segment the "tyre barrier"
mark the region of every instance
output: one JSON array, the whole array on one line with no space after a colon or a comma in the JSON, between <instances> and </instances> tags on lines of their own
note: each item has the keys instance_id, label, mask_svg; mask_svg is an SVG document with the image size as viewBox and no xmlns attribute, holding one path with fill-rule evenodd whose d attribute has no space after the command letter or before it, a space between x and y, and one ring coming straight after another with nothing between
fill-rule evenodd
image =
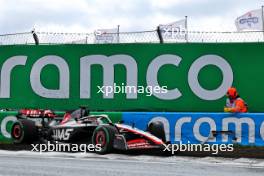
<instances>
[{"instance_id":1,"label":"tyre barrier","mask_svg":"<svg viewBox=\"0 0 264 176\"><path fill-rule=\"evenodd\" d=\"M233 143L246 146L264 146L264 113L187 113L167 112L169 113L161 112L93 112L90 114L107 114L112 120L115 123L122 120L124 123L146 131L147 131L150 123L157 122L162 124L165 132L166 133L161 135L164 136L165 140L174 143L205 143L228 144ZM12 142L10 133L12 125L16 119L15 115L18 112L0 112L0 143L10 143Z\"/></svg>"},{"instance_id":2,"label":"tyre barrier","mask_svg":"<svg viewBox=\"0 0 264 176\"><path fill-rule=\"evenodd\" d=\"M180 142L184 144L190 143L193 144L201 143L232 144L230 143L236 144L248 146L248 145L259 146L264 146L264 113L192 113L185 112L187 113L167 112L169 113L161 112L123 112L122 115L122 120L126 123L130 125L132 124L136 127L142 130L147 130L148 125L153 122L158 121L162 123L165 131L166 141L170 141L172 143L178 143Z\"/></svg>"}]
</instances>

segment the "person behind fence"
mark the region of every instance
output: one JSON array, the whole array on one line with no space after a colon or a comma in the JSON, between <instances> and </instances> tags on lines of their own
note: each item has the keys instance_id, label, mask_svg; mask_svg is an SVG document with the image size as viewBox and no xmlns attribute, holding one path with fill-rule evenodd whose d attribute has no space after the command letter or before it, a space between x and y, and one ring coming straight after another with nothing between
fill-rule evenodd
<instances>
[{"instance_id":1,"label":"person behind fence","mask_svg":"<svg viewBox=\"0 0 264 176\"><path fill-rule=\"evenodd\" d=\"M224 112L230 112L234 113L237 112L241 113L239 112L245 113L243 112L248 112L248 106L246 102L241 98L240 97L236 89L237 88L231 87L228 90L226 96L227 94L226 106L224 108Z\"/></svg>"}]
</instances>

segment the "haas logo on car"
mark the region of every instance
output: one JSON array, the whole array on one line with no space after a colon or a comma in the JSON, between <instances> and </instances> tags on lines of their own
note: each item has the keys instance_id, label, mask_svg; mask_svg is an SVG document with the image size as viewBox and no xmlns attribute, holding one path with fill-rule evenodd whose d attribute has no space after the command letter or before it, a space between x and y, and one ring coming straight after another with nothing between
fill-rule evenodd
<instances>
[{"instance_id":1,"label":"haas logo on car","mask_svg":"<svg viewBox=\"0 0 264 176\"><path fill-rule=\"evenodd\" d=\"M56 140L69 140L70 136L70 133L74 130L72 129L54 129L53 132L53 138Z\"/></svg>"}]
</instances>

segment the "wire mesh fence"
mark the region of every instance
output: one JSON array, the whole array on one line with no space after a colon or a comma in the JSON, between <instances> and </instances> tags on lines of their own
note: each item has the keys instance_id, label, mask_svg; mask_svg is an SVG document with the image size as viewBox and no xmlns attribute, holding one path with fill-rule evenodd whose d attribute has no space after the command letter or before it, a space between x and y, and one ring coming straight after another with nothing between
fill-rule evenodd
<instances>
[{"instance_id":1,"label":"wire mesh fence","mask_svg":"<svg viewBox=\"0 0 264 176\"><path fill-rule=\"evenodd\" d=\"M7 45L30 44L91 44L114 43L187 43L185 42L194 43L210 43L233 42L264 42L264 31L254 31L232 32L217 32L195 31L186 31L183 33L173 33L156 30L151 31L129 32L112 33L102 34L99 36L94 33L66 33L44 32L31 32L8 34L0 35L0 45Z\"/></svg>"}]
</instances>

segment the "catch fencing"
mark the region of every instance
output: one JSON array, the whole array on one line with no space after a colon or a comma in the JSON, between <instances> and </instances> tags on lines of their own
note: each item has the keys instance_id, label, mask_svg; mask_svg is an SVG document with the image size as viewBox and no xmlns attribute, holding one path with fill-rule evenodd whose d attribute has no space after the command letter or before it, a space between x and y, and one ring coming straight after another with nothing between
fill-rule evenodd
<instances>
[{"instance_id":1,"label":"catch fencing","mask_svg":"<svg viewBox=\"0 0 264 176\"><path fill-rule=\"evenodd\" d=\"M213 43L246 42L264 42L264 31L250 31L232 32L192 31L161 31L158 29L156 30L147 31L131 32L126 32L112 33L102 34L99 36L95 33L67 33L45 32L40 32L36 31L20 33L6 34L0 35L0 45L37 44L88 44L123 43L188 43Z\"/></svg>"}]
</instances>

